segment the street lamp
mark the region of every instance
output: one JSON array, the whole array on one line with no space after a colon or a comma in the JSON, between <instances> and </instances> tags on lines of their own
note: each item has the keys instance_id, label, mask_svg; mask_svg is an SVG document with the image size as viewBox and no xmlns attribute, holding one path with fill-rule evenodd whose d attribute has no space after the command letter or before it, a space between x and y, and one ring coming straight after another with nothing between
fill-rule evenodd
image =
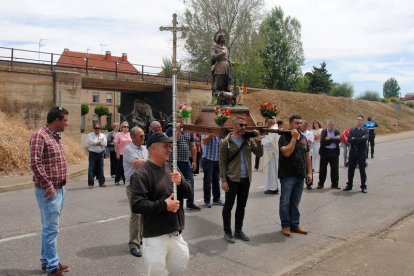
<instances>
[{"instance_id":1,"label":"street lamp","mask_svg":"<svg viewBox=\"0 0 414 276\"><path fill-rule=\"evenodd\" d=\"M39 40L38 47L39 51L38 52L38 60L40 64L40 48L44 46L46 46L46 45L45 41L48 39L44 39L40 38Z\"/></svg>"}]
</instances>

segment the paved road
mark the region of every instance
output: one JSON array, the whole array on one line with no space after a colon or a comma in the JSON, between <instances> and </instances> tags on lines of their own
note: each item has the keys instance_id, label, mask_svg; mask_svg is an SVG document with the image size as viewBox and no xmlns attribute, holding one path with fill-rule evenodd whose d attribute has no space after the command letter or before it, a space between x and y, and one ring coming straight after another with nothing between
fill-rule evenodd
<instances>
[{"instance_id":1,"label":"paved road","mask_svg":"<svg viewBox=\"0 0 414 276\"><path fill-rule=\"evenodd\" d=\"M376 158L368 160L368 195L359 192L359 176L357 171L354 191L350 192L329 189L304 191L301 205L303 226L310 231L308 236L294 235L288 238L281 235L278 214L278 196L263 195L263 173L255 173L247 206L244 231L252 238L250 242L236 241L236 244L229 245L222 239L221 207L186 212L186 229L183 237L189 242L191 258L187 272L188 275L278 275L288 272L298 266L312 260L331 249L358 238L375 235L414 211L414 188L412 184L414 176L414 139L378 144ZM59 241L59 251L63 262L70 264L71 268L69 275L142 275L145 270L143 259L130 256L127 245L129 213L124 187L112 186L113 180L108 180L109 187L89 190L86 185L86 175L69 181L67 188L67 195L61 222ZM38 261L40 249L40 227L38 210L32 189L0 193L1 220L0 229L0 275L40 275ZM202 178L200 174L196 179L196 199L202 199ZM345 168L340 168L340 186L345 186Z\"/></svg>"}]
</instances>

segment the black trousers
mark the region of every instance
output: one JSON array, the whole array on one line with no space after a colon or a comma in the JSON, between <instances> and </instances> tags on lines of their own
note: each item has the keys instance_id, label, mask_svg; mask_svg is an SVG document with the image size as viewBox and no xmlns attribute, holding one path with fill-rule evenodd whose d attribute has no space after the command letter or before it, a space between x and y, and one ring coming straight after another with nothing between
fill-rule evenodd
<instances>
[{"instance_id":1,"label":"black trousers","mask_svg":"<svg viewBox=\"0 0 414 276\"><path fill-rule=\"evenodd\" d=\"M116 171L117 164L116 153L114 149L113 151L109 151L110 153L110 175L113 176L115 175Z\"/></svg>"},{"instance_id":2,"label":"black trousers","mask_svg":"<svg viewBox=\"0 0 414 276\"><path fill-rule=\"evenodd\" d=\"M338 186L339 178L339 160L338 149L324 149L322 154L320 156L320 162L319 181L318 186L324 186L327 174L327 167L329 163L330 167L331 187L336 187Z\"/></svg>"},{"instance_id":3,"label":"black trousers","mask_svg":"<svg viewBox=\"0 0 414 276\"><path fill-rule=\"evenodd\" d=\"M233 182L227 179L227 181L229 187L229 191L225 193L225 203L222 212L224 232L227 233L232 233L231 226L231 212L236 198L237 196L237 203L235 215L235 231L237 232L242 230L245 211L247 201L249 192L250 184L249 178L241 178L239 182Z\"/></svg>"},{"instance_id":4,"label":"black trousers","mask_svg":"<svg viewBox=\"0 0 414 276\"><path fill-rule=\"evenodd\" d=\"M365 167L366 159L366 155L363 149L358 150L351 148L349 155L348 166L349 164L348 171L348 179L347 186L352 187L353 185L353 181L355 169L358 163L359 167L361 180L361 188L366 188L366 181L367 179Z\"/></svg>"},{"instance_id":5,"label":"black trousers","mask_svg":"<svg viewBox=\"0 0 414 276\"><path fill-rule=\"evenodd\" d=\"M117 161L117 165L115 175L115 183L119 182L122 178L124 185L125 183L125 178L123 166L123 155L120 155L120 157Z\"/></svg>"},{"instance_id":6,"label":"black trousers","mask_svg":"<svg viewBox=\"0 0 414 276\"><path fill-rule=\"evenodd\" d=\"M371 148L371 157L375 156L374 155L375 139L375 135L371 135L370 133L369 139L367 144L366 157L368 158L369 149L369 145Z\"/></svg>"}]
</instances>

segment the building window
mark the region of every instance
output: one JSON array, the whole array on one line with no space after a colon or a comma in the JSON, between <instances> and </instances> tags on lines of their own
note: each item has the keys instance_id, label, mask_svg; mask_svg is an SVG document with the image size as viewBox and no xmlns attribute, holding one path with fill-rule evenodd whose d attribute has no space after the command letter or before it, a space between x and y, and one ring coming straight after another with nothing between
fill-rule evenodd
<instances>
[{"instance_id":1,"label":"building window","mask_svg":"<svg viewBox=\"0 0 414 276\"><path fill-rule=\"evenodd\" d=\"M111 93L107 93L106 99L106 103L112 104L113 96L113 94Z\"/></svg>"},{"instance_id":2,"label":"building window","mask_svg":"<svg viewBox=\"0 0 414 276\"><path fill-rule=\"evenodd\" d=\"M98 92L94 92L92 96L92 102L95 103L99 103L99 93Z\"/></svg>"}]
</instances>

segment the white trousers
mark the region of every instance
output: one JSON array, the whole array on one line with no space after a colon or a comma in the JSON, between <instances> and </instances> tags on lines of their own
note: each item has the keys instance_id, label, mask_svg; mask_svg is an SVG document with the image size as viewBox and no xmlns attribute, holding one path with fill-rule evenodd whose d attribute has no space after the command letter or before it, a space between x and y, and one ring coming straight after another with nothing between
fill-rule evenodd
<instances>
[{"instance_id":1,"label":"white trousers","mask_svg":"<svg viewBox=\"0 0 414 276\"><path fill-rule=\"evenodd\" d=\"M319 147L320 149L320 142L318 141L319 142L315 142L313 146L312 159L312 168L315 172L319 172L320 162Z\"/></svg>"},{"instance_id":2,"label":"white trousers","mask_svg":"<svg viewBox=\"0 0 414 276\"><path fill-rule=\"evenodd\" d=\"M266 190L271 190L273 191L278 190L278 180L279 182L278 175L278 166L277 161L276 154L272 154L268 157L270 157L270 159L265 169L265 176Z\"/></svg>"},{"instance_id":3,"label":"white trousers","mask_svg":"<svg viewBox=\"0 0 414 276\"><path fill-rule=\"evenodd\" d=\"M168 234L157 237L149 238L143 238L143 254L147 267L147 275L156 276L165 276L163 275L179 276L183 275L189 260L189 250L188 245L183 239L181 234L177 236L169 236Z\"/></svg>"}]
</instances>

